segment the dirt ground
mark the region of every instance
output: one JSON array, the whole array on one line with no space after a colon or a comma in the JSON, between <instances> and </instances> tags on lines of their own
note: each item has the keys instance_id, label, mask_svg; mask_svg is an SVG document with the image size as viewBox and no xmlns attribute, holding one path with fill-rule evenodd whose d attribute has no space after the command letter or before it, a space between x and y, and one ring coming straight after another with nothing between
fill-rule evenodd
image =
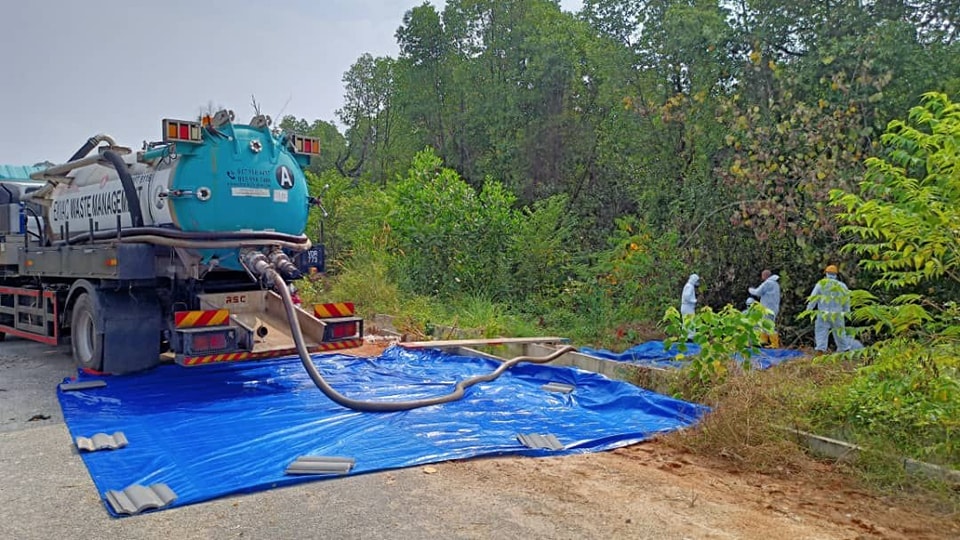
<instances>
[{"instance_id":1,"label":"dirt ground","mask_svg":"<svg viewBox=\"0 0 960 540\"><path fill-rule=\"evenodd\" d=\"M852 488L849 480L825 464L811 476L800 478L775 478L761 474L737 472L723 463L686 453L656 441L607 452L548 459L508 458L454 463L452 473L482 491L493 486L519 497L533 493L553 513L576 522L580 529L594 530L609 538L645 537L649 527L681 532L688 538L905 538L960 538L960 524L956 517L912 509Z\"/></svg>"},{"instance_id":2,"label":"dirt ground","mask_svg":"<svg viewBox=\"0 0 960 540\"><path fill-rule=\"evenodd\" d=\"M471 498L480 493L494 491L517 501L514 518L526 520L535 515L548 520L555 529L572 531L570 537L579 537L585 530L607 538L656 538L658 529L672 535L679 530L685 538L735 538L748 539L793 538L895 539L960 538L960 516L940 513L928 506L905 498L885 498L856 487L854 480L832 465L811 460L804 473L775 476L741 471L726 461L690 453L658 440L608 452L539 459L505 457L448 463L423 469L451 483L450 498ZM376 357L390 342L372 342L348 353Z\"/></svg>"}]
</instances>

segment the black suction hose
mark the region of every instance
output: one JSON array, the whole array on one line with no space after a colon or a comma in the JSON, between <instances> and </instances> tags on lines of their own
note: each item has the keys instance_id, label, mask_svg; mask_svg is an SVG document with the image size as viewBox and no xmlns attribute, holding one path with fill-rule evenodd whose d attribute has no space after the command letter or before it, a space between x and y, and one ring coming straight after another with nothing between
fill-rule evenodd
<instances>
[{"instance_id":1,"label":"black suction hose","mask_svg":"<svg viewBox=\"0 0 960 540\"><path fill-rule=\"evenodd\" d=\"M503 363L495 370L487 374L473 377L459 382L452 393L436 397L417 400L384 402L356 400L340 394L325 381L313 363L305 344L300 326L298 322L294 305L287 287L275 269L271 268L266 273L265 277L268 282L272 279L276 289L281 295L296 347L301 360L312 381L330 399L338 404L351 409L366 412L390 412L403 411L455 401L463 397L466 388L482 382L488 382L497 378L506 370L521 362L546 363L568 352L576 350L573 346L565 346L545 357L519 356Z\"/></svg>"},{"instance_id":2,"label":"black suction hose","mask_svg":"<svg viewBox=\"0 0 960 540\"><path fill-rule=\"evenodd\" d=\"M132 224L133 227L142 227L144 224L142 211L135 187L133 181L126 164L118 154L111 150L107 150L101 155L113 165L119 176L128 206L128 210L131 216Z\"/></svg>"},{"instance_id":3,"label":"black suction hose","mask_svg":"<svg viewBox=\"0 0 960 540\"><path fill-rule=\"evenodd\" d=\"M31 214L35 221L38 231L39 232L35 235L39 241L41 246L45 245L44 238L44 230L41 223L39 216L35 210L29 206L25 206L24 208L27 213ZM27 227L26 233L30 232Z\"/></svg>"},{"instance_id":4,"label":"black suction hose","mask_svg":"<svg viewBox=\"0 0 960 540\"><path fill-rule=\"evenodd\" d=\"M67 161L69 162L81 159L85 157L98 145L101 140L97 135L88 139Z\"/></svg>"}]
</instances>

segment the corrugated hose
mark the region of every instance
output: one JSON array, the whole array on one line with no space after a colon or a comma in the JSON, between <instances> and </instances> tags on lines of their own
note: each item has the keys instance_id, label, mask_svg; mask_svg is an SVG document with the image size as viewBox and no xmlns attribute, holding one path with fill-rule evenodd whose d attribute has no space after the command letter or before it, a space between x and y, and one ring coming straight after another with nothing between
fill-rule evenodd
<instances>
[{"instance_id":1,"label":"corrugated hose","mask_svg":"<svg viewBox=\"0 0 960 540\"><path fill-rule=\"evenodd\" d=\"M527 362L540 364L549 362L568 352L576 350L573 346L565 346L547 356L541 357L519 356L504 362L492 372L466 379L457 383L454 390L448 394L434 397L416 400L383 402L352 399L338 392L327 383L314 364L307 349L289 290L277 271L272 267L267 269L264 276L268 282L272 281L274 288L281 296L299 357L314 384L329 398L338 404L351 409L366 412L392 412L408 410L451 402L462 398L467 388L476 384L494 380L507 370L520 363Z\"/></svg>"}]
</instances>

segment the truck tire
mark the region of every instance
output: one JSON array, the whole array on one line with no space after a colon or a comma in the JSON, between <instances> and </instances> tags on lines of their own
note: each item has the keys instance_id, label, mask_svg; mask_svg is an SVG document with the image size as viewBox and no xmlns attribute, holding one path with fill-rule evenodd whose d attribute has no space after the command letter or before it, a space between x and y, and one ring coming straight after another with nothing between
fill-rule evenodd
<instances>
[{"instance_id":1,"label":"truck tire","mask_svg":"<svg viewBox=\"0 0 960 540\"><path fill-rule=\"evenodd\" d=\"M99 372L103 367L103 331L93 309L93 303L89 294L82 294L76 301L73 307L71 321L71 333L72 351L74 360L79 367Z\"/></svg>"}]
</instances>

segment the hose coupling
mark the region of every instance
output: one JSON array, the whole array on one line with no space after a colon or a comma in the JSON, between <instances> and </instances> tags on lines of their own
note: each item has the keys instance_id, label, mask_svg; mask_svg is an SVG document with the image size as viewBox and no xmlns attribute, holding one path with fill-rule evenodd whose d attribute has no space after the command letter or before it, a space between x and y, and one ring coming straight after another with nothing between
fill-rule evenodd
<instances>
[{"instance_id":1,"label":"hose coupling","mask_svg":"<svg viewBox=\"0 0 960 540\"><path fill-rule=\"evenodd\" d=\"M283 278L288 281L298 279L302 277L302 273L289 257L288 255L279 248L274 248L269 255L269 260L272 264L280 273Z\"/></svg>"},{"instance_id":2,"label":"hose coupling","mask_svg":"<svg viewBox=\"0 0 960 540\"><path fill-rule=\"evenodd\" d=\"M254 249L245 248L240 251L240 261L255 279L263 280L268 286L273 287L273 277L275 273L270 271L272 268L271 264L266 255L259 251Z\"/></svg>"}]
</instances>

